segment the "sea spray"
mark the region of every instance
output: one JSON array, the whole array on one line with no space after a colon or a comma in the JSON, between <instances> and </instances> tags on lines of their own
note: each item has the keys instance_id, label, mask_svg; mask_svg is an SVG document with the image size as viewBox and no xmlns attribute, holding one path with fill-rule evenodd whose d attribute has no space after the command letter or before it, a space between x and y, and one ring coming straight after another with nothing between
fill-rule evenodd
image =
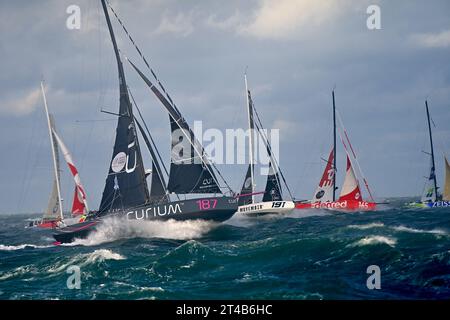
<instances>
[{"instance_id":1,"label":"sea spray","mask_svg":"<svg viewBox=\"0 0 450 320\"><path fill-rule=\"evenodd\" d=\"M93 246L108 242L112 242L120 239L141 238L157 238L179 240L187 240L200 238L214 228L218 224L209 221L197 220L178 221L174 220L160 221L128 220L117 218L107 218L97 227L96 231L91 234L85 239L79 239L69 244L64 244L64 246L72 246L76 245Z\"/></svg>"}]
</instances>

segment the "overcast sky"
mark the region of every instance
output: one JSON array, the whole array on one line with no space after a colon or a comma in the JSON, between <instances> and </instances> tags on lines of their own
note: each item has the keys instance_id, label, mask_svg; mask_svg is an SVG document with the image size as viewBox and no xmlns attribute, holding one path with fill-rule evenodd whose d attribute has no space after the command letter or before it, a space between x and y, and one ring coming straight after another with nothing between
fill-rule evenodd
<instances>
[{"instance_id":1,"label":"overcast sky","mask_svg":"<svg viewBox=\"0 0 450 320\"><path fill-rule=\"evenodd\" d=\"M428 150L424 101L428 97L435 128L438 182L443 183L443 152L450 153L450 1L443 1L279 0L220 1L142 0L119 1L111 0L112 4L189 122L202 119L204 128L246 128L245 93L243 76L246 66L254 101L265 127L280 129L280 161L288 182L297 198L310 199L318 182L325 163L319 158L327 156L332 142L331 90L336 87L336 103L359 158L359 162L376 197L419 195L430 161L421 150ZM12 1L0 0L0 150L0 213L25 212L41 212L46 207L51 187L51 155L39 83L42 76L46 80L48 105L56 120L57 129L72 153L86 188L91 208L98 208L111 156L116 118L98 111L102 108L112 111L118 111L118 90L117 71L112 48L99 0L72 0ZM128 82L164 157L169 161L169 127L167 114L130 67L124 65ZM245 165L218 166L235 190L240 189L246 169ZM142 62L112 16L120 49L144 70ZM376 3L381 9L381 30L368 30L366 7ZM66 27L67 7L74 4L81 8L81 30L70 30ZM63 195L69 208L73 191L73 184L63 163ZM342 146L338 146L339 182L344 177L345 159ZM258 177L258 189L264 188L264 178ZM149 157L144 150L145 163L150 166Z\"/></svg>"}]
</instances>

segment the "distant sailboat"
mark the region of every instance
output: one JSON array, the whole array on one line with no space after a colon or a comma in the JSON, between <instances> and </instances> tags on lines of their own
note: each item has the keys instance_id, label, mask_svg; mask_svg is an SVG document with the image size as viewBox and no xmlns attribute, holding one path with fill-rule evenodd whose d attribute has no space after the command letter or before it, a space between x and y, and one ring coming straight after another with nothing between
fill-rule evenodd
<instances>
[{"instance_id":1,"label":"distant sailboat","mask_svg":"<svg viewBox=\"0 0 450 320\"><path fill-rule=\"evenodd\" d=\"M420 202L409 203L409 206L414 207L422 207L426 208L431 207L450 207L450 166L447 158L444 156L445 171L445 175L444 192L440 194L437 182L433 138L431 126L431 119L428 106L428 102L425 101L428 128L430 144L430 172L427 178L424 188L422 196Z\"/></svg>"},{"instance_id":2,"label":"distant sailboat","mask_svg":"<svg viewBox=\"0 0 450 320\"><path fill-rule=\"evenodd\" d=\"M376 204L373 200L367 181L363 178L364 183L372 201L363 200L359 181L353 167L352 158L357 163L356 155L345 130L341 135L341 139L346 155L346 173L339 198L336 200L336 174L337 170L336 161L336 118L335 95L333 90L332 94L333 104L333 147L326 161L326 165L320 181L311 201L305 202L296 202L296 209L322 209L345 210L375 210Z\"/></svg>"},{"instance_id":3,"label":"distant sailboat","mask_svg":"<svg viewBox=\"0 0 450 320\"><path fill-rule=\"evenodd\" d=\"M42 228L48 228L52 229L69 224L78 222L80 218L74 219L68 218L64 219L61 193L60 178L60 165L59 150L60 148L74 178L75 184L75 192L72 207L72 217L85 214L88 212L88 208L85 191L80 179L77 169L67 148L59 136L56 131L54 118L52 114L49 113L45 92L44 83L41 81L41 89L44 101L44 105L48 127L52 154L54 174L52 190L47 208L43 215L42 219L34 220L28 226L36 226Z\"/></svg>"},{"instance_id":4,"label":"distant sailboat","mask_svg":"<svg viewBox=\"0 0 450 320\"><path fill-rule=\"evenodd\" d=\"M247 104L247 111L249 127L249 164L239 198L239 202L238 213L248 216L255 216L269 214L273 214L288 213L295 209L295 203L292 201L283 200L280 176L281 172L275 158L272 153L271 145L267 138L262 133L262 125L255 122L255 116L256 110L252 99L250 90L248 88L247 77L245 74L245 81ZM254 164L254 134L259 134L266 147L269 158L269 167L265 190L264 192L255 193ZM255 199L255 195L263 193L262 201L258 202Z\"/></svg>"},{"instance_id":5,"label":"distant sailboat","mask_svg":"<svg viewBox=\"0 0 450 320\"><path fill-rule=\"evenodd\" d=\"M233 192L214 165L209 162L203 148L198 142L189 126L158 80L157 84L161 87L166 96L130 61L131 65L168 112L172 135L172 147L169 179L166 185L158 150L142 117L139 122L134 115L130 97L130 92L126 82L123 65L108 12L107 1L101 0L102 6L114 51L118 69L120 97L118 114L112 113L118 117L113 154L102 197L99 210L87 216L86 221L64 228L58 229L54 235L57 242L70 242L77 238L87 237L105 217L115 216L131 220L189 220L200 219L220 222L228 219L237 211L237 201ZM138 128L152 157L152 183L150 191L146 179L149 173L144 167L137 130ZM178 195L194 195L196 194L211 194L215 196L180 200ZM230 195L224 193L218 181L218 176L222 178ZM171 199L170 194L177 195L177 201ZM180 144L188 148L179 148ZM153 77L157 77L151 69ZM142 58L141 51L136 47Z\"/></svg>"}]
</instances>

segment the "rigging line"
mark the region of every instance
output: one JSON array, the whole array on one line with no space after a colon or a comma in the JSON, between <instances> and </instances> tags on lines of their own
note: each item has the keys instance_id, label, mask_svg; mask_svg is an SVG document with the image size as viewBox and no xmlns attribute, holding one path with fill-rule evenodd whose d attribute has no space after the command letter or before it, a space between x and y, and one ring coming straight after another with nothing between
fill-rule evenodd
<instances>
[{"instance_id":1,"label":"rigging line","mask_svg":"<svg viewBox=\"0 0 450 320\"><path fill-rule=\"evenodd\" d=\"M173 101L163 85L160 81L156 74L150 66L145 57L140 50L124 25L122 21L117 14L110 4L108 0L106 0L106 2L108 6L111 10L121 26L138 53L143 60L145 64L158 84L159 86L165 94L167 98L176 111L181 115L181 114L177 107Z\"/></svg>"},{"instance_id":2,"label":"rigging line","mask_svg":"<svg viewBox=\"0 0 450 320\"><path fill-rule=\"evenodd\" d=\"M342 130L344 133L345 138L350 148L357 165L357 167L362 178L364 182L366 188L373 203L374 202L375 202L373 195L370 189L366 178L359 163L358 159L350 141L348 135L339 112L339 110L337 110L337 116L340 126L339 131L341 138L345 148L345 142L344 144L342 133L340 129L342 128Z\"/></svg>"},{"instance_id":3,"label":"rigging line","mask_svg":"<svg viewBox=\"0 0 450 320\"><path fill-rule=\"evenodd\" d=\"M134 104L143 123L149 137L152 143L153 148L156 150L159 160L161 163L165 172L166 172L167 176L169 176L169 174L158 148L157 147L145 121L139 108L129 87L128 86L128 90L133 103Z\"/></svg>"},{"instance_id":4,"label":"rigging line","mask_svg":"<svg viewBox=\"0 0 450 320\"><path fill-rule=\"evenodd\" d=\"M277 167L279 172L288 191L291 198L291 199L295 199L294 198L285 178L280 166L279 166L278 162L272 155L273 154L272 149L267 136L266 135L264 131L260 130L258 130L259 133L263 139L263 141L266 145L270 151L271 154L270 156L274 163ZM259 128L258 124L259 122L260 127L263 128L263 126L258 113L255 107L254 102L252 106L252 107L256 114L258 123L256 124Z\"/></svg>"}]
</instances>

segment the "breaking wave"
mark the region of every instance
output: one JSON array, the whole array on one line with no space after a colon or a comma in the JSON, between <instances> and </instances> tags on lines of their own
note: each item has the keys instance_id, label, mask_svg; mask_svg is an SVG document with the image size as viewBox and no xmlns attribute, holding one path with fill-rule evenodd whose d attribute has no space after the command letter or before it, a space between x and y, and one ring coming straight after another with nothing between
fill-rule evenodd
<instances>
[{"instance_id":1,"label":"breaking wave","mask_svg":"<svg viewBox=\"0 0 450 320\"><path fill-rule=\"evenodd\" d=\"M69 244L62 244L66 246L80 245L87 246L93 246L108 242L112 242L120 239L139 238L156 238L180 240L198 239L218 225L216 223L200 220L179 221L173 220L161 221L131 220L127 220L116 218L110 218L103 221L94 232L85 239L78 239Z\"/></svg>"},{"instance_id":2,"label":"breaking wave","mask_svg":"<svg viewBox=\"0 0 450 320\"><path fill-rule=\"evenodd\" d=\"M362 246L380 244L386 244L392 247L395 247L397 240L394 238L387 237L383 236L368 236L350 245L350 246L354 247L355 246Z\"/></svg>"},{"instance_id":3,"label":"breaking wave","mask_svg":"<svg viewBox=\"0 0 450 320\"><path fill-rule=\"evenodd\" d=\"M402 225L398 226L392 228L395 230L401 232L418 233L422 233L440 235L448 235L448 233L446 231L439 229L425 230L412 228L405 226Z\"/></svg>"},{"instance_id":4,"label":"breaking wave","mask_svg":"<svg viewBox=\"0 0 450 320\"><path fill-rule=\"evenodd\" d=\"M383 223L375 222L373 223L366 224L354 225L348 225L347 227L349 228L363 230L374 228L380 228L384 227L384 225Z\"/></svg>"},{"instance_id":5,"label":"breaking wave","mask_svg":"<svg viewBox=\"0 0 450 320\"><path fill-rule=\"evenodd\" d=\"M28 248L32 248L39 249L52 247L52 245L39 245L29 244L11 245L6 245L0 244L0 251L9 251L22 250Z\"/></svg>"}]
</instances>

